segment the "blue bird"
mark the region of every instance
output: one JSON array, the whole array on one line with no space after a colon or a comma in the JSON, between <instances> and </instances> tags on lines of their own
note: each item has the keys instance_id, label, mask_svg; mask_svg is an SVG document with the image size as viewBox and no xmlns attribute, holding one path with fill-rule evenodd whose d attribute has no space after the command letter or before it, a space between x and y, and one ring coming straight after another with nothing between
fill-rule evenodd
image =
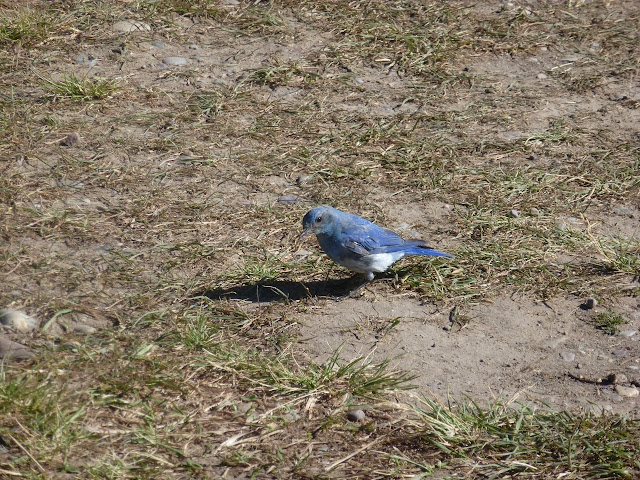
<instances>
[{"instance_id":1,"label":"blue bird","mask_svg":"<svg viewBox=\"0 0 640 480\"><path fill-rule=\"evenodd\" d=\"M305 214L302 221L303 225L303 230L299 237L314 232L320 245L325 252L334 262L351 270L365 275L365 281L347 295L350 296L373 280L376 273L386 271L392 264L406 255L428 255L448 257L452 255L433 249L426 245L425 241L416 239L405 240L397 234L356 215L343 212L330 206L323 205L315 207Z\"/></svg>"}]
</instances>

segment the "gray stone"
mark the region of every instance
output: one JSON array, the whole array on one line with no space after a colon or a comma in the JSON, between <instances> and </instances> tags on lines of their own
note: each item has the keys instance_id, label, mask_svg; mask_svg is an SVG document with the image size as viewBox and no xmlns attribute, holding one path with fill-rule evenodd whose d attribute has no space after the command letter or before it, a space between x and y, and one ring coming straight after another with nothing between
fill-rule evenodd
<instances>
[{"instance_id":1,"label":"gray stone","mask_svg":"<svg viewBox=\"0 0 640 480\"><path fill-rule=\"evenodd\" d=\"M549 341L544 342L543 346L547 348L556 348L567 341L567 336L562 336L564 337L559 337L555 339L547 340Z\"/></svg>"},{"instance_id":2,"label":"gray stone","mask_svg":"<svg viewBox=\"0 0 640 480\"><path fill-rule=\"evenodd\" d=\"M80 54L75 57L74 62L77 64L79 64L91 67L95 65L96 63L96 58L90 55L84 54Z\"/></svg>"},{"instance_id":3,"label":"gray stone","mask_svg":"<svg viewBox=\"0 0 640 480\"><path fill-rule=\"evenodd\" d=\"M352 422L358 422L364 420L365 416L366 416L364 411L360 409L357 409L347 412L347 419Z\"/></svg>"},{"instance_id":4,"label":"gray stone","mask_svg":"<svg viewBox=\"0 0 640 480\"><path fill-rule=\"evenodd\" d=\"M631 216L633 213L629 208L622 206L617 206L613 208L613 212L619 215Z\"/></svg>"},{"instance_id":5,"label":"gray stone","mask_svg":"<svg viewBox=\"0 0 640 480\"><path fill-rule=\"evenodd\" d=\"M161 41L157 40L151 42L151 45L156 47L161 48L165 46L165 43Z\"/></svg>"},{"instance_id":6,"label":"gray stone","mask_svg":"<svg viewBox=\"0 0 640 480\"><path fill-rule=\"evenodd\" d=\"M22 311L9 309L2 309L0 312L0 324L8 326L22 332L27 332L36 328L39 322Z\"/></svg>"},{"instance_id":7,"label":"gray stone","mask_svg":"<svg viewBox=\"0 0 640 480\"><path fill-rule=\"evenodd\" d=\"M96 332L97 330L96 328L89 325L81 324L79 324L74 327L73 331L80 334L92 334Z\"/></svg>"},{"instance_id":8,"label":"gray stone","mask_svg":"<svg viewBox=\"0 0 640 480\"><path fill-rule=\"evenodd\" d=\"M575 354L571 352L561 352L559 355L562 360L569 362L571 362L575 360Z\"/></svg>"},{"instance_id":9,"label":"gray stone","mask_svg":"<svg viewBox=\"0 0 640 480\"><path fill-rule=\"evenodd\" d=\"M620 385L616 385L615 389L616 393L622 397L625 397L630 398L639 396L640 392L636 387L628 387Z\"/></svg>"},{"instance_id":10,"label":"gray stone","mask_svg":"<svg viewBox=\"0 0 640 480\"><path fill-rule=\"evenodd\" d=\"M282 417L285 421L292 422L299 420L300 416L296 413L292 411L282 415Z\"/></svg>"},{"instance_id":11,"label":"gray stone","mask_svg":"<svg viewBox=\"0 0 640 480\"><path fill-rule=\"evenodd\" d=\"M144 22L132 20L122 20L114 23L113 28L116 31L124 33L128 33L143 32L150 31L151 29L150 25Z\"/></svg>"},{"instance_id":12,"label":"gray stone","mask_svg":"<svg viewBox=\"0 0 640 480\"><path fill-rule=\"evenodd\" d=\"M622 356L626 355L627 351L624 349L618 349L611 352L611 353L616 356Z\"/></svg>"},{"instance_id":13,"label":"gray stone","mask_svg":"<svg viewBox=\"0 0 640 480\"><path fill-rule=\"evenodd\" d=\"M509 212L509 216L512 218L518 218L520 215L518 211L519 210L513 209L512 208Z\"/></svg>"},{"instance_id":14,"label":"gray stone","mask_svg":"<svg viewBox=\"0 0 640 480\"><path fill-rule=\"evenodd\" d=\"M236 408L239 413L246 414L256 406L253 402L240 402L236 407Z\"/></svg>"},{"instance_id":15,"label":"gray stone","mask_svg":"<svg viewBox=\"0 0 640 480\"><path fill-rule=\"evenodd\" d=\"M619 335L625 337L629 337L633 336L638 332L635 330L624 330L619 332Z\"/></svg>"},{"instance_id":16,"label":"gray stone","mask_svg":"<svg viewBox=\"0 0 640 480\"><path fill-rule=\"evenodd\" d=\"M309 181L312 177L312 175L304 174L302 174L296 178L296 184L301 185Z\"/></svg>"},{"instance_id":17,"label":"gray stone","mask_svg":"<svg viewBox=\"0 0 640 480\"><path fill-rule=\"evenodd\" d=\"M62 186L76 188L82 188L84 187L84 183L79 181L66 178L61 178L56 181L56 182L58 186Z\"/></svg>"},{"instance_id":18,"label":"gray stone","mask_svg":"<svg viewBox=\"0 0 640 480\"><path fill-rule=\"evenodd\" d=\"M63 139L60 143L64 146L73 146L80 142L80 137L78 133L74 132L72 132Z\"/></svg>"},{"instance_id":19,"label":"gray stone","mask_svg":"<svg viewBox=\"0 0 640 480\"><path fill-rule=\"evenodd\" d=\"M23 345L0 336L0 359L6 358L19 360L23 359L27 359L33 357L34 355L27 347Z\"/></svg>"},{"instance_id":20,"label":"gray stone","mask_svg":"<svg viewBox=\"0 0 640 480\"><path fill-rule=\"evenodd\" d=\"M188 62L185 58L181 57L167 57L163 59L163 63L167 65L184 65Z\"/></svg>"},{"instance_id":21,"label":"gray stone","mask_svg":"<svg viewBox=\"0 0 640 480\"><path fill-rule=\"evenodd\" d=\"M591 297L589 299L588 297L584 305L586 309L591 309L595 308L598 304L597 300L595 298Z\"/></svg>"},{"instance_id":22,"label":"gray stone","mask_svg":"<svg viewBox=\"0 0 640 480\"><path fill-rule=\"evenodd\" d=\"M300 200L300 197L294 194L287 194L279 197L277 201L280 203L292 204L295 203Z\"/></svg>"},{"instance_id":23,"label":"gray stone","mask_svg":"<svg viewBox=\"0 0 640 480\"><path fill-rule=\"evenodd\" d=\"M540 210L535 207L532 207L530 210L530 214L533 216L540 216L541 214Z\"/></svg>"}]
</instances>

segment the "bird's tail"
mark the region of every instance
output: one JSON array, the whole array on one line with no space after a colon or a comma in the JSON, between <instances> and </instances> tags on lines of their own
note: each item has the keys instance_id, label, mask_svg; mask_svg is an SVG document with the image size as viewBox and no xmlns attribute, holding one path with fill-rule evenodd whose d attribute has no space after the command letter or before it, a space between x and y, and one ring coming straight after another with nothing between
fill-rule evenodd
<instances>
[{"instance_id":1,"label":"bird's tail","mask_svg":"<svg viewBox=\"0 0 640 480\"><path fill-rule=\"evenodd\" d=\"M427 247L411 247L406 250L406 254L428 255L446 257L453 257L453 255L443 252Z\"/></svg>"},{"instance_id":2,"label":"bird's tail","mask_svg":"<svg viewBox=\"0 0 640 480\"><path fill-rule=\"evenodd\" d=\"M389 253L398 252L402 252L406 255L428 255L446 257L453 257L453 255L443 252L434 249L427 246L422 246L418 245L412 246L403 245L403 246L392 247L385 250Z\"/></svg>"}]
</instances>

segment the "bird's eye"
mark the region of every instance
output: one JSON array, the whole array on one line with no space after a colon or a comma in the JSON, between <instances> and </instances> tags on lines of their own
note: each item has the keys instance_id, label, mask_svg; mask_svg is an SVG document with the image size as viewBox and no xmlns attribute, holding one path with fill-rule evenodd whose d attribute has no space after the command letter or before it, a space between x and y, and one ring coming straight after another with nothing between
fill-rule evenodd
<instances>
[{"instance_id":1,"label":"bird's eye","mask_svg":"<svg viewBox=\"0 0 640 480\"><path fill-rule=\"evenodd\" d=\"M315 223L320 223L322 220L322 216L317 216L315 220L317 222Z\"/></svg>"}]
</instances>

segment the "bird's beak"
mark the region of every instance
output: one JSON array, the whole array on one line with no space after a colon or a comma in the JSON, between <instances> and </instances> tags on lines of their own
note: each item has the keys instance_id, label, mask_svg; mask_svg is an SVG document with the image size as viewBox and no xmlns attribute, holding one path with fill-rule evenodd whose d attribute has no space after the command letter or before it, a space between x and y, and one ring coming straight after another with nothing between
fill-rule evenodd
<instances>
[{"instance_id":1,"label":"bird's beak","mask_svg":"<svg viewBox=\"0 0 640 480\"><path fill-rule=\"evenodd\" d=\"M305 235L309 233L311 233L312 230L311 227L306 227L301 233L299 237L300 238L301 238Z\"/></svg>"}]
</instances>

